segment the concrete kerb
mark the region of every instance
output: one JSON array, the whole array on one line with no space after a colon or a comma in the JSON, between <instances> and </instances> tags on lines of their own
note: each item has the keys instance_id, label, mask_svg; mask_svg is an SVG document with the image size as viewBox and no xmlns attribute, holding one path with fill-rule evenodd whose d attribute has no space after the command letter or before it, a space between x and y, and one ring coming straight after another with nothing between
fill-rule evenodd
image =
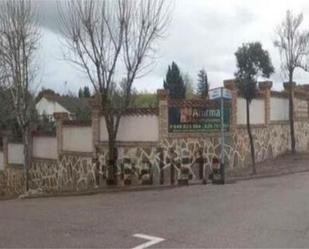
<instances>
[{"instance_id":1,"label":"concrete kerb","mask_svg":"<svg viewBox=\"0 0 309 249\"><path fill-rule=\"evenodd\" d=\"M186 186L176 185L160 185L156 186L145 186L123 187L107 187L103 189L101 188L96 189L88 191L72 192L61 192L47 193L43 193L35 195L31 195L27 196L19 197L19 199L25 199L42 198L63 197L70 197L79 196L94 195L108 193L132 192L149 191L156 191L165 190L183 187L187 187Z\"/></svg>"},{"instance_id":2,"label":"concrete kerb","mask_svg":"<svg viewBox=\"0 0 309 249\"><path fill-rule=\"evenodd\" d=\"M302 169L304 170L288 171L289 172L274 173L262 175L255 175L235 177L229 177L226 179L226 183L229 184L234 183L238 181L242 181L255 180L266 178L271 178L283 176L296 174L301 173L309 172L309 169Z\"/></svg>"},{"instance_id":3,"label":"concrete kerb","mask_svg":"<svg viewBox=\"0 0 309 249\"><path fill-rule=\"evenodd\" d=\"M100 188L92 190L87 191L73 192L63 192L41 193L33 195L23 195L18 198L21 199L45 198L60 197L70 197L79 196L94 195L108 193L132 192L149 191L158 191L178 188L199 185L205 185L201 182L194 182L186 186L180 185L166 185L146 186L118 187L112 186L104 188ZM296 174L301 173L309 172L309 169L298 170L294 171L290 169L288 172L275 173L260 175L255 175L235 177L226 177L226 184L231 184L236 183L239 181L258 180L258 179L278 177L283 176ZM16 195L15 197L0 197L0 201L10 200L12 199L16 199Z\"/></svg>"}]
</instances>

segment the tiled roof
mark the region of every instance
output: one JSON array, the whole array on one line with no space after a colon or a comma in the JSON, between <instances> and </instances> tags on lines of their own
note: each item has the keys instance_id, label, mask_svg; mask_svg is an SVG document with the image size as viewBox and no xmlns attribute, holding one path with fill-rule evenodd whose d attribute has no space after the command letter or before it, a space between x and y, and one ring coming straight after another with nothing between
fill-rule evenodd
<instances>
[{"instance_id":1,"label":"tiled roof","mask_svg":"<svg viewBox=\"0 0 309 249\"><path fill-rule=\"evenodd\" d=\"M41 96L43 97L50 101L55 102L56 102L72 113L77 113L81 111L82 110L86 110L90 108L89 105L89 99L87 98L81 98L70 96L63 96L48 94Z\"/></svg>"},{"instance_id":2,"label":"tiled roof","mask_svg":"<svg viewBox=\"0 0 309 249\"><path fill-rule=\"evenodd\" d=\"M309 84L305 84L301 85L297 85L295 89L295 95L301 97L305 98L309 98Z\"/></svg>"},{"instance_id":3,"label":"tiled roof","mask_svg":"<svg viewBox=\"0 0 309 249\"><path fill-rule=\"evenodd\" d=\"M169 99L169 106L191 106L189 107L198 106L205 106L210 103L210 101L202 99L197 99L183 100Z\"/></svg>"},{"instance_id":4,"label":"tiled roof","mask_svg":"<svg viewBox=\"0 0 309 249\"><path fill-rule=\"evenodd\" d=\"M124 114L125 115L130 116L128 115L135 116L152 115L158 115L159 111L159 109L157 108L130 108L126 110Z\"/></svg>"},{"instance_id":5,"label":"tiled roof","mask_svg":"<svg viewBox=\"0 0 309 249\"><path fill-rule=\"evenodd\" d=\"M218 104L220 100L217 100L217 101L200 98L193 98L195 99L183 100L177 100L169 99L169 106L186 107L213 107L218 106ZM225 101L225 104L228 104L229 102L230 101Z\"/></svg>"},{"instance_id":6,"label":"tiled roof","mask_svg":"<svg viewBox=\"0 0 309 249\"><path fill-rule=\"evenodd\" d=\"M309 84L305 84L301 85L297 85L296 88L298 90L306 91L308 94L309 90Z\"/></svg>"},{"instance_id":7,"label":"tiled roof","mask_svg":"<svg viewBox=\"0 0 309 249\"><path fill-rule=\"evenodd\" d=\"M159 108L129 108L124 111L123 116L136 116L153 115L158 115L159 113ZM117 113L117 110L112 111L115 113ZM102 111L101 114L104 115L104 111Z\"/></svg>"},{"instance_id":8,"label":"tiled roof","mask_svg":"<svg viewBox=\"0 0 309 249\"><path fill-rule=\"evenodd\" d=\"M288 92L286 91L276 91L272 90L271 92L271 96L274 97L282 97L287 98L288 96Z\"/></svg>"},{"instance_id":9,"label":"tiled roof","mask_svg":"<svg viewBox=\"0 0 309 249\"><path fill-rule=\"evenodd\" d=\"M64 120L63 123L63 125L72 126L79 126L84 127L84 126L88 127L86 126L91 126L92 122L91 120Z\"/></svg>"}]
</instances>

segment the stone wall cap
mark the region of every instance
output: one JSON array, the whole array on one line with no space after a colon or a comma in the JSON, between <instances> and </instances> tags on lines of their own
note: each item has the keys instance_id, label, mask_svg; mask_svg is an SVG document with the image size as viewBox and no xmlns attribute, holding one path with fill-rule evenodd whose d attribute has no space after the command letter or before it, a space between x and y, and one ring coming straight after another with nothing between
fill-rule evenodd
<instances>
[{"instance_id":1,"label":"stone wall cap","mask_svg":"<svg viewBox=\"0 0 309 249\"><path fill-rule=\"evenodd\" d=\"M235 90L237 89L236 84L236 79L226 79L228 80L224 80L224 87L230 90Z\"/></svg>"},{"instance_id":2,"label":"stone wall cap","mask_svg":"<svg viewBox=\"0 0 309 249\"><path fill-rule=\"evenodd\" d=\"M259 88L262 90L267 89L271 89L273 85L273 82L271 81L260 81L262 82L258 82Z\"/></svg>"},{"instance_id":3,"label":"stone wall cap","mask_svg":"<svg viewBox=\"0 0 309 249\"><path fill-rule=\"evenodd\" d=\"M151 107L147 108L128 108L123 112L122 116L158 116L159 114L159 108L157 107ZM101 115L105 116L104 115L104 112L102 110ZM116 113L117 111L117 109L113 111Z\"/></svg>"},{"instance_id":4,"label":"stone wall cap","mask_svg":"<svg viewBox=\"0 0 309 249\"><path fill-rule=\"evenodd\" d=\"M292 84L294 88L296 87L296 83L294 82L284 82L283 85L285 90L288 90L290 88L290 84Z\"/></svg>"},{"instance_id":5,"label":"stone wall cap","mask_svg":"<svg viewBox=\"0 0 309 249\"><path fill-rule=\"evenodd\" d=\"M69 117L68 113L64 112L55 112L53 115L56 120L64 120L69 119Z\"/></svg>"},{"instance_id":6,"label":"stone wall cap","mask_svg":"<svg viewBox=\"0 0 309 249\"><path fill-rule=\"evenodd\" d=\"M272 90L271 93L271 97L287 98L288 98L288 93L285 91L276 91Z\"/></svg>"},{"instance_id":7,"label":"stone wall cap","mask_svg":"<svg viewBox=\"0 0 309 249\"><path fill-rule=\"evenodd\" d=\"M54 132L50 132L36 131L32 131L32 133L31 133L33 137L56 137L56 133Z\"/></svg>"},{"instance_id":8,"label":"stone wall cap","mask_svg":"<svg viewBox=\"0 0 309 249\"><path fill-rule=\"evenodd\" d=\"M160 100L167 100L169 96L169 90L165 89L158 89L157 92L157 94Z\"/></svg>"},{"instance_id":9,"label":"stone wall cap","mask_svg":"<svg viewBox=\"0 0 309 249\"><path fill-rule=\"evenodd\" d=\"M180 100L170 99L168 103L170 105L168 106L181 107L217 107L218 105L218 101L214 100L205 99L201 98L197 98L197 99L184 100ZM228 106L231 104L229 102L225 102L225 105Z\"/></svg>"},{"instance_id":10,"label":"stone wall cap","mask_svg":"<svg viewBox=\"0 0 309 249\"><path fill-rule=\"evenodd\" d=\"M64 120L63 123L64 126L71 126L86 127L91 127L92 123L92 121L90 120Z\"/></svg>"},{"instance_id":11,"label":"stone wall cap","mask_svg":"<svg viewBox=\"0 0 309 249\"><path fill-rule=\"evenodd\" d=\"M125 111L124 116L137 116L154 115L158 115L159 113L159 109L157 108L130 108Z\"/></svg>"}]
</instances>

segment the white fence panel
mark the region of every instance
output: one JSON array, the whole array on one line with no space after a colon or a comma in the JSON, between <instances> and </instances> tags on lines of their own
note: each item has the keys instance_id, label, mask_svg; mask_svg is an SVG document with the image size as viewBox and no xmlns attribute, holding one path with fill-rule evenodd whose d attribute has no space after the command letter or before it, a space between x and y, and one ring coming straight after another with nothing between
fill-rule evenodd
<instances>
[{"instance_id":1,"label":"white fence panel","mask_svg":"<svg viewBox=\"0 0 309 249\"><path fill-rule=\"evenodd\" d=\"M265 124L265 103L264 99L254 99L250 104L250 123L253 124ZM237 124L243 125L247 123L246 118L247 120L246 104L246 100L243 98L237 98Z\"/></svg>"},{"instance_id":2,"label":"white fence panel","mask_svg":"<svg viewBox=\"0 0 309 249\"><path fill-rule=\"evenodd\" d=\"M159 139L159 123L158 116L154 115L145 115L137 116L133 115L131 116L126 116L122 117L120 121L119 128L117 136L117 141L126 142L157 142ZM107 131L104 117L101 117L100 126L100 137L101 141L107 141L108 135Z\"/></svg>"},{"instance_id":3,"label":"white fence panel","mask_svg":"<svg viewBox=\"0 0 309 249\"><path fill-rule=\"evenodd\" d=\"M8 163L10 164L14 164L23 165L24 163L24 148L23 144L11 143L9 143L8 146Z\"/></svg>"},{"instance_id":4,"label":"white fence panel","mask_svg":"<svg viewBox=\"0 0 309 249\"><path fill-rule=\"evenodd\" d=\"M295 109L296 113L296 117L299 118L308 118L308 102L307 100L299 99L296 98L295 100L295 104L296 108Z\"/></svg>"},{"instance_id":5,"label":"white fence panel","mask_svg":"<svg viewBox=\"0 0 309 249\"><path fill-rule=\"evenodd\" d=\"M55 137L50 137L40 136L36 137L37 136L33 137L33 157L40 158L52 159L56 159L58 158L57 147L57 138Z\"/></svg>"},{"instance_id":6,"label":"white fence panel","mask_svg":"<svg viewBox=\"0 0 309 249\"><path fill-rule=\"evenodd\" d=\"M284 121L289 120L289 100L286 98L271 97L270 102L270 120L273 121Z\"/></svg>"},{"instance_id":7,"label":"white fence panel","mask_svg":"<svg viewBox=\"0 0 309 249\"><path fill-rule=\"evenodd\" d=\"M69 126L65 127L64 125L63 130L63 149L64 151L77 152L91 152L93 151L92 140L92 127L75 127Z\"/></svg>"}]
</instances>

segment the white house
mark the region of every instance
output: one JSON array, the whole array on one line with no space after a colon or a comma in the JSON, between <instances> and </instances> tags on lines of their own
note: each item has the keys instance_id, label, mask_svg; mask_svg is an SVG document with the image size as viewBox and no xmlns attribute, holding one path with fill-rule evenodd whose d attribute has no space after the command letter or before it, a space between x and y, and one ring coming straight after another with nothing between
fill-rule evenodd
<instances>
[{"instance_id":1,"label":"white house","mask_svg":"<svg viewBox=\"0 0 309 249\"><path fill-rule=\"evenodd\" d=\"M74 119L82 112L90 112L90 110L88 104L88 99L84 98L80 98L69 96L61 96L57 94L49 92L44 93L44 91L39 97L37 100L36 105L36 109L39 115L41 116L45 116L52 120L53 118L54 113L59 112L63 112L68 113L70 119Z\"/></svg>"}]
</instances>

